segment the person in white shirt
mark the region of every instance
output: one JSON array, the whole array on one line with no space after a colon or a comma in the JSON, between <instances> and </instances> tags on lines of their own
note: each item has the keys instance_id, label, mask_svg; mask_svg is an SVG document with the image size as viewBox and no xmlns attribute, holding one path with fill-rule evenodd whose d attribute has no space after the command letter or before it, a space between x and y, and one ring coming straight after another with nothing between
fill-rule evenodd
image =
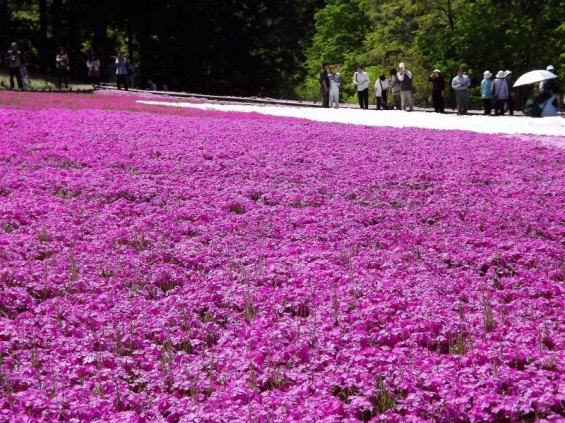
<instances>
[{"instance_id":1,"label":"person in white shirt","mask_svg":"<svg viewBox=\"0 0 565 423\"><path fill-rule=\"evenodd\" d=\"M457 71L457 75L452 80L451 86L455 92L456 97L456 101L459 115L466 115L468 112L469 99L468 98L468 88L471 84L471 82L467 75L464 74L464 69L460 67Z\"/></svg>"},{"instance_id":2,"label":"person in white shirt","mask_svg":"<svg viewBox=\"0 0 565 423\"><path fill-rule=\"evenodd\" d=\"M381 105L384 110L388 109L387 108L387 97L389 85L388 81L385 75L383 73L376 82L375 85L376 109L377 110L381 110Z\"/></svg>"},{"instance_id":3,"label":"person in white shirt","mask_svg":"<svg viewBox=\"0 0 565 423\"><path fill-rule=\"evenodd\" d=\"M368 109L368 102L369 104L368 95L368 89L370 81L370 77L364 70L363 66L359 65L354 75L353 81L358 93L358 97L359 103L361 109Z\"/></svg>"},{"instance_id":4,"label":"person in white shirt","mask_svg":"<svg viewBox=\"0 0 565 423\"><path fill-rule=\"evenodd\" d=\"M339 99L341 82L340 73L335 71L338 70L339 72L339 65L334 65L329 67L330 72L329 79L330 83L329 98L329 107L339 108Z\"/></svg>"}]
</instances>

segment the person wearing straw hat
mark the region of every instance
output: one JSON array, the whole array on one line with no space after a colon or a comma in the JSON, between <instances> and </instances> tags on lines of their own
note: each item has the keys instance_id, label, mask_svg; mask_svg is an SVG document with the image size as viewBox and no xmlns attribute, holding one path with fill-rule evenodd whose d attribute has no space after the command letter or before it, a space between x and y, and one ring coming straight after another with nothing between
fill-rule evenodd
<instances>
[{"instance_id":1,"label":"person wearing straw hat","mask_svg":"<svg viewBox=\"0 0 565 423\"><path fill-rule=\"evenodd\" d=\"M481 83L481 98L483 102L484 115L490 115L492 110L492 95L491 93L493 81L492 80L492 74L490 71L486 70L483 75L484 77Z\"/></svg>"},{"instance_id":2,"label":"person wearing straw hat","mask_svg":"<svg viewBox=\"0 0 565 423\"><path fill-rule=\"evenodd\" d=\"M432 101L435 113L445 113L444 106L445 81L440 70L436 68L428 79L428 81L432 83Z\"/></svg>"},{"instance_id":3,"label":"person wearing straw hat","mask_svg":"<svg viewBox=\"0 0 565 423\"><path fill-rule=\"evenodd\" d=\"M495 116L504 115L505 111L505 107L508 99L509 94L508 85L506 81L504 71L500 70L497 74L495 79L492 85L492 99L493 105L495 112Z\"/></svg>"}]
</instances>

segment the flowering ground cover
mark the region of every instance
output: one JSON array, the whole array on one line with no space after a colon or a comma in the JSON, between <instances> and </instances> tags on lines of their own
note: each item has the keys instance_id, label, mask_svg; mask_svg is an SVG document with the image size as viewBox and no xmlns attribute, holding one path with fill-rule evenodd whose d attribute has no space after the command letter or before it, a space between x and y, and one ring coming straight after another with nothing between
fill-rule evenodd
<instances>
[{"instance_id":1,"label":"flowering ground cover","mask_svg":"<svg viewBox=\"0 0 565 423\"><path fill-rule=\"evenodd\" d=\"M565 416L565 296L565 150L518 138L462 132L365 127L243 114L137 106L125 96L56 97L33 93L12 105L13 94L0 95L0 242L0 421L327 421L561 421Z\"/></svg>"}]
</instances>

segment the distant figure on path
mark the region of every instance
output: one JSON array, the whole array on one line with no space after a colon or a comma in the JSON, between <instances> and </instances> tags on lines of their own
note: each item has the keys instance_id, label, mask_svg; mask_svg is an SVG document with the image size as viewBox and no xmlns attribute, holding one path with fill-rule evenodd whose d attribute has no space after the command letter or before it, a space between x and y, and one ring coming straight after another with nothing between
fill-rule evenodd
<instances>
[{"instance_id":1,"label":"distant figure on path","mask_svg":"<svg viewBox=\"0 0 565 423\"><path fill-rule=\"evenodd\" d=\"M563 108L561 92L560 87L558 83L558 78L555 78L540 82L540 92L543 98L548 98L555 94L558 102L558 108L561 109ZM553 65L547 65L546 70L553 73L558 76L557 71Z\"/></svg>"},{"instance_id":2,"label":"distant figure on path","mask_svg":"<svg viewBox=\"0 0 565 423\"><path fill-rule=\"evenodd\" d=\"M377 110L382 110L380 109L386 110L388 109L387 102L389 84L387 79L385 75L381 74L375 84L376 109Z\"/></svg>"},{"instance_id":3,"label":"distant figure on path","mask_svg":"<svg viewBox=\"0 0 565 423\"><path fill-rule=\"evenodd\" d=\"M508 91L509 93L507 107L508 107L509 115L513 115L514 113L514 100L515 102L514 94L512 88L512 73L510 70L506 70L504 73L506 81L508 85Z\"/></svg>"},{"instance_id":4,"label":"distant figure on path","mask_svg":"<svg viewBox=\"0 0 565 423\"><path fill-rule=\"evenodd\" d=\"M157 87L155 83L150 79L147 82L147 89L150 91L156 91L157 89Z\"/></svg>"},{"instance_id":5,"label":"distant figure on path","mask_svg":"<svg viewBox=\"0 0 565 423\"><path fill-rule=\"evenodd\" d=\"M135 84L135 68L132 62L133 61L128 61L127 66L127 86L133 88Z\"/></svg>"},{"instance_id":6,"label":"distant figure on path","mask_svg":"<svg viewBox=\"0 0 565 423\"><path fill-rule=\"evenodd\" d=\"M491 93L493 81L492 80L492 73L487 70L483 74L484 78L481 82L481 97L483 101L484 115L490 115L492 110L492 95Z\"/></svg>"},{"instance_id":7,"label":"distant figure on path","mask_svg":"<svg viewBox=\"0 0 565 423\"><path fill-rule=\"evenodd\" d=\"M468 96L468 87L470 86L471 82L467 75L465 75L464 70L461 66L457 71L457 76L454 77L452 81L452 87L455 92L458 111L458 115L466 115L468 112L469 99Z\"/></svg>"},{"instance_id":8,"label":"distant figure on path","mask_svg":"<svg viewBox=\"0 0 565 423\"><path fill-rule=\"evenodd\" d=\"M493 106L495 110L495 116L504 115L505 111L506 104L509 96L508 84L505 78L504 71L500 70L497 74L495 79L492 85L492 98Z\"/></svg>"},{"instance_id":9,"label":"distant figure on path","mask_svg":"<svg viewBox=\"0 0 565 423\"><path fill-rule=\"evenodd\" d=\"M122 52L118 52L115 64L116 64L116 74L117 78L116 81L118 90L121 90L122 84L127 92L128 89L127 77L127 73L128 60L123 56Z\"/></svg>"},{"instance_id":10,"label":"distant figure on path","mask_svg":"<svg viewBox=\"0 0 565 423\"><path fill-rule=\"evenodd\" d=\"M328 69L330 64L328 62L324 62L322 66L322 70L320 72L319 78L320 88L322 95L322 108L329 108L329 95L330 85Z\"/></svg>"},{"instance_id":11,"label":"distant figure on path","mask_svg":"<svg viewBox=\"0 0 565 423\"><path fill-rule=\"evenodd\" d=\"M401 89L400 82L398 78L397 70L395 68L391 68L389 74L390 72L390 81L391 91L393 98L393 107L397 110L401 110Z\"/></svg>"},{"instance_id":12,"label":"distant figure on path","mask_svg":"<svg viewBox=\"0 0 565 423\"><path fill-rule=\"evenodd\" d=\"M99 85L100 81L100 62L99 60L94 53L92 53L89 60L87 61L88 77L90 81L93 85Z\"/></svg>"},{"instance_id":13,"label":"distant figure on path","mask_svg":"<svg viewBox=\"0 0 565 423\"><path fill-rule=\"evenodd\" d=\"M400 63L399 66L400 70L398 74L398 79L400 82L400 88L401 106L404 111L413 111L413 97L412 99L413 84L412 80L413 76L410 70L407 70L404 63Z\"/></svg>"},{"instance_id":14,"label":"distant figure on path","mask_svg":"<svg viewBox=\"0 0 565 423\"><path fill-rule=\"evenodd\" d=\"M24 65L23 54L18 50L16 42L12 42L10 50L8 50L5 56L5 59L8 65L9 70L10 82L10 89L15 89L14 78L15 76L17 83L19 89L22 90L23 88L22 77L22 73L21 69Z\"/></svg>"},{"instance_id":15,"label":"distant figure on path","mask_svg":"<svg viewBox=\"0 0 565 423\"><path fill-rule=\"evenodd\" d=\"M329 67L330 72L329 79L330 84L329 97L329 103L330 107L339 108L339 101L341 81L340 74L339 72L336 72L336 70L339 70L339 65L334 65Z\"/></svg>"},{"instance_id":16,"label":"distant figure on path","mask_svg":"<svg viewBox=\"0 0 565 423\"><path fill-rule=\"evenodd\" d=\"M67 54L64 48L60 46L58 55L56 57L56 66L58 78L58 88L61 89L62 87L62 82L64 81L66 90L68 87L68 80L69 82L68 73L69 59Z\"/></svg>"},{"instance_id":17,"label":"distant figure on path","mask_svg":"<svg viewBox=\"0 0 565 423\"><path fill-rule=\"evenodd\" d=\"M370 81L370 77L364 70L363 65L358 65L357 70L354 74L353 81L355 86L357 90L358 98L359 105L361 109L368 109L369 98L368 93L368 89Z\"/></svg>"},{"instance_id":18,"label":"distant figure on path","mask_svg":"<svg viewBox=\"0 0 565 423\"><path fill-rule=\"evenodd\" d=\"M436 68L428 79L429 82L432 82L432 102L434 109L435 113L444 113L445 104L444 103L445 81L440 70Z\"/></svg>"}]
</instances>

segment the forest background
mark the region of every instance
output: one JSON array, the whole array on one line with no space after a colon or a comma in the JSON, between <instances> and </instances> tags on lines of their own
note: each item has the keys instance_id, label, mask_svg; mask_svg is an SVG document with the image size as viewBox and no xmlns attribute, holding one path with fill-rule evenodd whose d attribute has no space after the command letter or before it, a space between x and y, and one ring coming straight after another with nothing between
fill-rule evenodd
<instances>
[{"instance_id":1,"label":"forest background","mask_svg":"<svg viewBox=\"0 0 565 423\"><path fill-rule=\"evenodd\" d=\"M0 46L7 52L11 41L18 42L20 50L25 53L29 71L53 75L58 46L66 47L71 60L71 77L75 80L86 80L87 70L85 63L91 51L103 62L102 74L107 80L117 50L122 50L136 65L136 84L143 88L149 78L174 90L211 94L254 96L309 100L320 100L318 76L323 60L340 64L343 81L342 100L352 102L355 92L351 77L357 64L363 64L373 80L404 61L415 77L417 103L425 105L431 89L427 79L433 69L440 68L449 82L459 66L464 66L473 83L470 96L476 103L483 72L510 69L516 77L529 70L542 69L551 63L558 69L565 69L565 0L397 0L393 1L359 0L236 0L0 0ZM526 97L530 86L520 90L519 96Z\"/></svg>"}]
</instances>

